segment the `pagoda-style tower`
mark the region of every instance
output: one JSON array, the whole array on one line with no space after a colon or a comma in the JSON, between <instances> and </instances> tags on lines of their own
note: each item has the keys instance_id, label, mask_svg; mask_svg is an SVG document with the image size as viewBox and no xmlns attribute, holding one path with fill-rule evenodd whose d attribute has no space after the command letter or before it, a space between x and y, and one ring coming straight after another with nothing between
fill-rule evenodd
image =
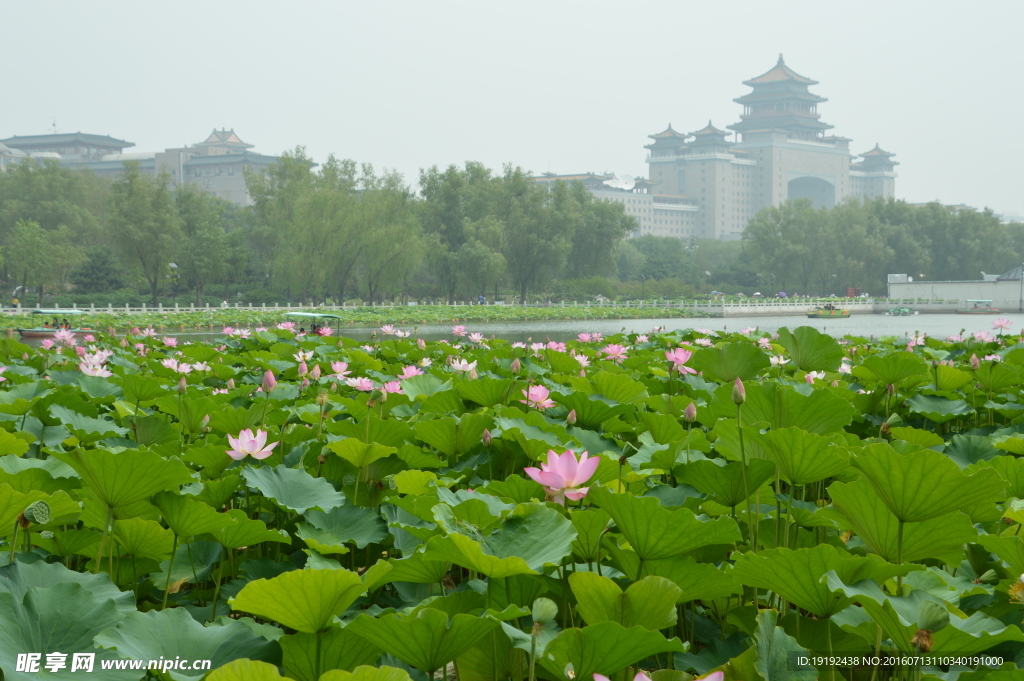
<instances>
[{"instance_id":1,"label":"pagoda-style tower","mask_svg":"<svg viewBox=\"0 0 1024 681\"><path fill-rule=\"evenodd\" d=\"M861 155L863 159L860 164L861 168L866 172L893 172L895 168L899 163L890 159L896 155L880 148L880 146L876 143L875 147L869 151Z\"/></svg>"},{"instance_id":2,"label":"pagoda-style tower","mask_svg":"<svg viewBox=\"0 0 1024 681\"><path fill-rule=\"evenodd\" d=\"M731 144L724 139L729 133L714 127L709 119L707 126L690 134L694 138L689 145L689 153L694 154L721 153L728 153Z\"/></svg>"},{"instance_id":3,"label":"pagoda-style tower","mask_svg":"<svg viewBox=\"0 0 1024 681\"><path fill-rule=\"evenodd\" d=\"M791 139L813 140L821 138L823 131L834 127L820 121L816 105L827 100L810 92L808 88L818 82L800 75L786 66L780 53L778 63L764 74L743 83L754 91L733 100L744 107L741 122L727 127L741 134L745 141L749 132L771 130L784 130Z\"/></svg>"},{"instance_id":4,"label":"pagoda-style tower","mask_svg":"<svg viewBox=\"0 0 1024 681\"><path fill-rule=\"evenodd\" d=\"M644 147L650 151L650 157L672 157L681 155L686 148L686 141L688 135L676 132L669 123L668 128L660 133L649 135L647 136L654 141Z\"/></svg>"},{"instance_id":5,"label":"pagoda-style tower","mask_svg":"<svg viewBox=\"0 0 1024 681\"><path fill-rule=\"evenodd\" d=\"M851 164L850 171L853 193L868 199L893 197L895 192L895 166L899 164L891 158L896 155L884 150L876 143L875 147L869 151L864 153L860 162Z\"/></svg>"}]
</instances>

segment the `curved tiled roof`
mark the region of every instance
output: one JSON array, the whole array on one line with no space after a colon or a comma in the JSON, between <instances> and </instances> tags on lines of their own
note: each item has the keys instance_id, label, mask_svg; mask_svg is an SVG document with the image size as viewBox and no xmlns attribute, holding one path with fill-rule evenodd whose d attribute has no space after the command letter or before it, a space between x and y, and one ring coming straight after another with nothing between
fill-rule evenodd
<instances>
[{"instance_id":1,"label":"curved tiled roof","mask_svg":"<svg viewBox=\"0 0 1024 681\"><path fill-rule=\"evenodd\" d=\"M778 62L773 68L761 75L753 79L744 82L744 84L751 85L787 81L795 81L802 84L809 85L817 84L818 82L800 75L785 65L782 55L780 53Z\"/></svg>"}]
</instances>

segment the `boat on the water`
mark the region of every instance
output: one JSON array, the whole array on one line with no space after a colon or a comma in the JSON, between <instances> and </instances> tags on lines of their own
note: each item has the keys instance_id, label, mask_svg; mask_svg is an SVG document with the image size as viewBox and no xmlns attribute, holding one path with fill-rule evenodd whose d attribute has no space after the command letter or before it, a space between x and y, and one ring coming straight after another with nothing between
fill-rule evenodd
<instances>
[{"instance_id":1,"label":"boat on the water","mask_svg":"<svg viewBox=\"0 0 1024 681\"><path fill-rule=\"evenodd\" d=\"M848 309L839 308L833 304L825 304L827 305L817 307L808 312L807 316L812 319L829 318L846 318L850 317L850 313Z\"/></svg>"},{"instance_id":2,"label":"boat on the water","mask_svg":"<svg viewBox=\"0 0 1024 681\"><path fill-rule=\"evenodd\" d=\"M962 309L955 311L959 314L977 314L981 315L988 314L996 314L1000 312L1000 309L991 307L992 300L978 299L975 300L969 299L965 302L970 306L966 309Z\"/></svg>"},{"instance_id":3,"label":"boat on the water","mask_svg":"<svg viewBox=\"0 0 1024 681\"><path fill-rule=\"evenodd\" d=\"M21 338L32 339L39 339L54 338L58 332L79 333L90 333L92 329L72 327L67 318L83 314L82 310L72 309L35 309L30 312L31 315L43 315L54 318L55 323L44 322L42 325L29 328L18 328L17 330Z\"/></svg>"},{"instance_id":4,"label":"boat on the water","mask_svg":"<svg viewBox=\"0 0 1024 681\"><path fill-rule=\"evenodd\" d=\"M909 316L913 314L913 311L908 307L895 307L889 309L888 314L891 316Z\"/></svg>"}]
</instances>

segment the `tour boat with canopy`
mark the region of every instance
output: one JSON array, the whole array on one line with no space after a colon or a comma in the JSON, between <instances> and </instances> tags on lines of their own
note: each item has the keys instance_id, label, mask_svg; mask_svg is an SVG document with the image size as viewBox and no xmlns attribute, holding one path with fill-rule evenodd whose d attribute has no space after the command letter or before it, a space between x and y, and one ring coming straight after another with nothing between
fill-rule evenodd
<instances>
[{"instance_id":1,"label":"tour boat with canopy","mask_svg":"<svg viewBox=\"0 0 1024 681\"><path fill-rule=\"evenodd\" d=\"M53 318L53 323L46 321L41 325L29 328L18 328L17 330L22 338L36 338L41 339L54 337L56 333L63 330L75 333L88 333L92 329L73 327L68 317L74 318L84 313L77 309L46 309L40 308L32 310L29 314L34 315L39 315Z\"/></svg>"}]
</instances>

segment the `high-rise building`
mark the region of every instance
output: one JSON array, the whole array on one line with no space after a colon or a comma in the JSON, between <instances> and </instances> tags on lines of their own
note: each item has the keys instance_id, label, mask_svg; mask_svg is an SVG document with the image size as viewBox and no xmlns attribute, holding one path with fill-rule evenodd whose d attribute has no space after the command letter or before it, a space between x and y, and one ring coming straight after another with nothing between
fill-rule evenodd
<instances>
[{"instance_id":1,"label":"high-rise building","mask_svg":"<svg viewBox=\"0 0 1024 681\"><path fill-rule=\"evenodd\" d=\"M692 217L695 235L703 238L738 239L751 218L763 207L778 205L790 199L809 198L816 207L831 207L847 196L870 198L894 196L895 156L876 145L857 162L849 149L850 138L824 134L834 126L822 122L816 106L828 100L809 91L818 82L800 75L788 67L780 56L776 65L764 74L744 82L752 91L734 100L743 106L740 122L726 127L734 134L709 125L692 133L679 133L670 124L666 130L649 136L653 141L647 145L651 194L689 202L698 209Z\"/></svg>"}]
</instances>

